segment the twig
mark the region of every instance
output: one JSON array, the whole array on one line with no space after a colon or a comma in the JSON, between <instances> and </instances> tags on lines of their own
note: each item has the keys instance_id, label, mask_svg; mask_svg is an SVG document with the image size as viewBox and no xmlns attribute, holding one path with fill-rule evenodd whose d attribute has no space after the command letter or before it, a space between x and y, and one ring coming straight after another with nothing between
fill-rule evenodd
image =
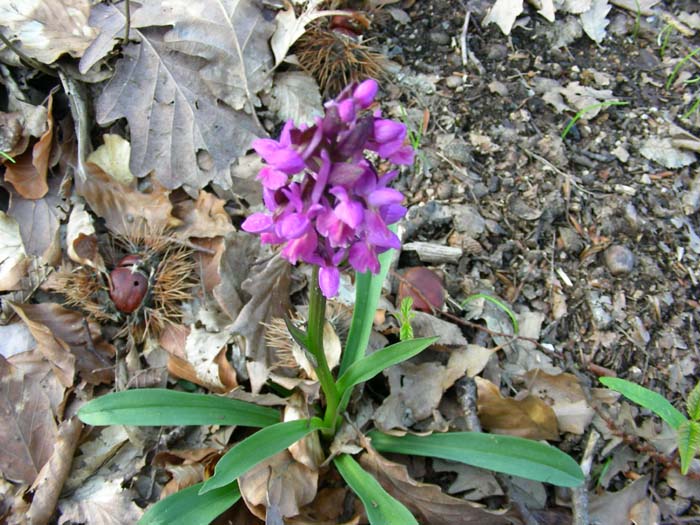
<instances>
[{"instance_id":1,"label":"twig","mask_svg":"<svg viewBox=\"0 0 700 525\"><path fill-rule=\"evenodd\" d=\"M477 408L478 393L476 383L472 377L465 376L456 381L455 388L459 403L464 413L468 429L473 432L482 432L482 428L478 416L478 406Z\"/></svg>"},{"instance_id":2,"label":"twig","mask_svg":"<svg viewBox=\"0 0 700 525\"><path fill-rule=\"evenodd\" d=\"M89 124L87 98L84 87L69 76L59 69L59 76L64 89L70 100L70 108L74 123L78 150L76 171L81 181L88 180L88 175L85 166L85 160L90 152L91 148L89 133Z\"/></svg>"},{"instance_id":3,"label":"twig","mask_svg":"<svg viewBox=\"0 0 700 525\"><path fill-rule=\"evenodd\" d=\"M465 17L461 33L461 38L460 42L461 46L461 54L462 64L464 68L468 65L468 44L467 39L468 31L468 27L470 19L470 11L466 11Z\"/></svg>"},{"instance_id":4,"label":"twig","mask_svg":"<svg viewBox=\"0 0 700 525\"><path fill-rule=\"evenodd\" d=\"M40 71L50 76L56 77L56 72L52 70L43 64L30 57L18 48L7 38L0 31L0 40L6 47L12 51L24 62L31 67Z\"/></svg>"},{"instance_id":5,"label":"twig","mask_svg":"<svg viewBox=\"0 0 700 525\"><path fill-rule=\"evenodd\" d=\"M589 507L589 500L588 496L587 483L589 479L595 449L600 437L599 433L594 429L590 432L581 462L581 469L584 475L585 480L583 484L572 491L573 518L572 525L588 525L590 521L588 509Z\"/></svg>"},{"instance_id":6,"label":"twig","mask_svg":"<svg viewBox=\"0 0 700 525\"><path fill-rule=\"evenodd\" d=\"M128 43L129 39L130 27L130 0L125 0L125 25L124 44Z\"/></svg>"}]
</instances>

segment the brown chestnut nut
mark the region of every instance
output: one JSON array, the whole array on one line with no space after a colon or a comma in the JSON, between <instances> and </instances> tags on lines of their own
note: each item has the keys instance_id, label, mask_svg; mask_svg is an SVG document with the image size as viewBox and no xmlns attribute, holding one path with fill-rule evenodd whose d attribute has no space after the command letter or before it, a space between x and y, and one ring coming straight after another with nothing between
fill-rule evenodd
<instances>
[{"instance_id":1,"label":"brown chestnut nut","mask_svg":"<svg viewBox=\"0 0 700 525\"><path fill-rule=\"evenodd\" d=\"M135 255L128 255L118 262L117 267L112 270L110 274L110 283L109 294L111 299L116 307L120 312L128 314L132 313L141 305L148 291L148 280L145 274L138 267L142 261L141 258Z\"/></svg>"}]
</instances>

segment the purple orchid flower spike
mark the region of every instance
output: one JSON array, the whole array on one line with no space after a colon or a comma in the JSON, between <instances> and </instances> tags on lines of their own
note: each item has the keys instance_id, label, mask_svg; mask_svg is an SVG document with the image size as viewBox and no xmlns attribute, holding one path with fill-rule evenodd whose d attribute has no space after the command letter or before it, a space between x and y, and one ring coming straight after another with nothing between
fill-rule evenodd
<instances>
[{"instance_id":1,"label":"purple orchid flower spike","mask_svg":"<svg viewBox=\"0 0 700 525\"><path fill-rule=\"evenodd\" d=\"M253 142L253 147L266 163L257 176L262 185L266 212L252 214L242 224L244 230L261 236L262 243L283 244L281 255L293 263L300 261L319 266L318 280L321 291L328 299L338 293L341 270L348 266L359 272L380 272L378 255L391 248L399 248L400 240L387 226L398 222L407 211L401 204L404 198L400 192L386 186L399 172L392 171L380 176L372 163L364 157L366 151L375 152L379 157L399 165L412 164L414 151L406 142L407 130L402 123L383 118L380 111L370 111L380 86L370 78L359 84L349 86L335 99L325 103L326 113L311 126L295 127L291 121L286 123L278 140L258 139Z\"/></svg>"}]
</instances>

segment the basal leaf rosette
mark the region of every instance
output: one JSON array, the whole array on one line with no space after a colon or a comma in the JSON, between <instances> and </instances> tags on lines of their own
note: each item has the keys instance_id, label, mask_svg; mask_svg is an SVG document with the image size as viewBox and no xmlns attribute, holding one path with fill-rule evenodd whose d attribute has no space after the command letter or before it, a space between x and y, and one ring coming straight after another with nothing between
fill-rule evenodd
<instances>
[{"instance_id":1,"label":"basal leaf rosette","mask_svg":"<svg viewBox=\"0 0 700 525\"><path fill-rule=\"evenodd\" d=\"M378 255L391 248L400 248L400 239L387 227L401 219L406 212L403 193L387 186L399 173L395 170L380 174L373 163L365 157L367 151L396 165L411 165L415 151L406 142L407 130L402 123L383 118L379 110L371 111L370 107L378 90L377 82L371 79L347 88L335 99L325 104L325 116L316 118L315 125L296 127L291 120L285 124L278 140L258 139L253 142L254 150L267 162L257 175L263 186L263 200L267 211L253 214L244 221L242 229L260 235L262 243L283 245L282 256L294 264L301 261L319 266L319 284L324 296L330 298L338 293L340 269L348 265L358 272L378 273L380 269Z\"/></svg>"}]
</instances>

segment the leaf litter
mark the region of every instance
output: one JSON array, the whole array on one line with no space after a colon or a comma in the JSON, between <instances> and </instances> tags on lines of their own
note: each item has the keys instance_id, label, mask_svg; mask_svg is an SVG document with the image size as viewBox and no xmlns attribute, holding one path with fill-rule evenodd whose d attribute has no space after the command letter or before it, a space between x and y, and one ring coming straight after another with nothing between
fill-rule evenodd
<instances>
[{"instance_id":1,"label":"leaf litter","mask_svg":"<svg viewBox=\"0 0 700 525\"><path fill-rule=\"evenodd\" d=\"M684 117L693 71L672 72L693 29L693 10L654 0L636 2L595 0L525 2L501 0L474 5L465 34L454 14L432 4L424 8L444 25L431 25L410 1L374 8L370 43L391 60L386 112L430 115L423 168L402 173L397 183L410 193L411 223L404 240L423 250L402 252L397 269L420 268L439 276L440 307L416 313L415 336L440 334L442 345L370 382L351 406L351 419L397 433L470 428L465 403L471 401L485 430L551 440L579 459L592 427L603 436L605 447L595 453L602 489L591 495L590 517L614 524L694 515L695 477L678 476L673 433L646 413L595 388L597 374L621 374L680 400L692 388L696 366L695 298L697 253L692 249L698 207L692 191L697 148L697 114ZM287 118L310 123L322 106L318 75L294 66L294 47L307 30L326 31L333 13L317 2L275 9L255 2L165 1L133 5L127 43L125 4L54 0L1 7L4 36L37 67L56 67L90 89L95 122L73 112L76 100L39 82L8 48L0 48L2 83L9 94L0 114L0 146L16 163L3 158L5 198L0 217L0 287L3 291L2 368L6 420L2 454L3 508L25 513L38 523L133 523L156 498L203 480L222 451L241 436L232 429L204 428L190 434L176 430L162 437L119 428L88 431L77 424L67 390L81 401L128 384L176 385L279 403L269 392L271 382L303 392L298 410L319 393L311 376L277 367L281 342L265 338L266 326L295 309L301 313L307 276L235 230L249 207L259 205L261 197L250 181L257 169L244 158L252 138L264 136ZM443 461L414 460L403 466L383 458L349 431L344 450L365 450L360 461L427 523L518 523L517 490L532 509L553 504L554 496L539 484L506 485L493 474ZM110 309L109 291L103 281L127 245L143 250L142 236L162 237L169 246L185 247L195 276L177 303L177 317L158 334L134 333L139 320L111 311L103 318L66 300L50 273L63 267L83 271L97 287L99 309ZM285 451L243 483L245 502L232 511L254 524L254 518L313 524L315 519L363 523L359 507L340 515L348 493L308 462L315 445L305 442L303 448ZM636 267L621 274L599 255L613 242L638 247ZM484 291L512 306L521 329L516 334L508 314L487 301L472 302L465 313L454 302ZM679 32L669 40L676 57L656 59L661 20L674 20ZM399 328L391 315L376 319L375 341L395 340ZM491 72L488 87L459 59L462 50ZM455 384L464 376L476 378L477 395L465 401ZM576 112L582 112L572 139L557 140L562 127ZM650 465L662 465L662 491L648 476ZM144 460L157 441L165 448L152 467ZM436 257L430 245L454 248L447 258ZM605 107L605 102L636 101L626 109ZM678 77L669 92L660 91L670 74ZM572 62L556 49L565 40ZM595 59L596 51L610 59L610 68ZM405 21L391 28L381 17ZM404 283L393 278L389 296ZM466 501L486 503L488 512ZM509 50L500 33L511 35ZM426 56L438 66L425 68Z\"/></svg>"}]
</instances>

